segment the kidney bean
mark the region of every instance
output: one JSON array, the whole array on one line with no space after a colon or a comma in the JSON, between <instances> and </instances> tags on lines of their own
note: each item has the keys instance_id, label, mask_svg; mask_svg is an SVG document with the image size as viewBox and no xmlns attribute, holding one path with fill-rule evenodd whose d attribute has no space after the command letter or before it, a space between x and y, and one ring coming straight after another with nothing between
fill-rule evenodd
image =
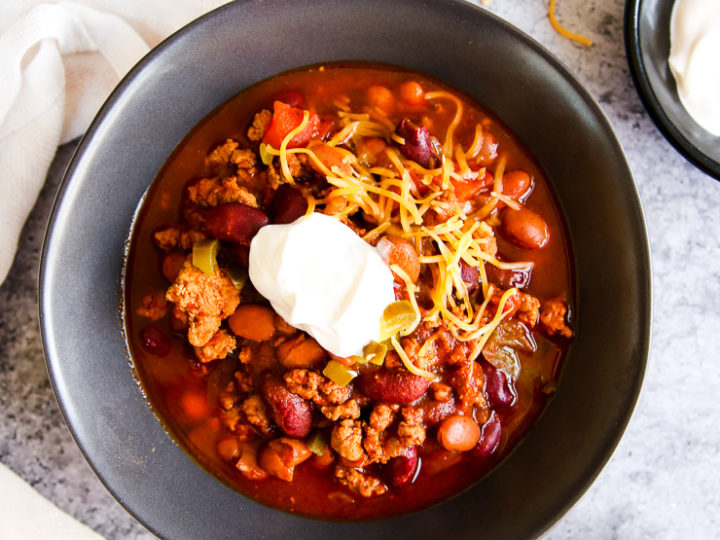
<instances>
[{"instance_id":1,"label":"kidney bean","mask_svg":"<svg viewBox=\"0 0 720 540\"><path fill-rule=\"evenodd\" d=\"M219 266L224 268L236 266L241 266L248 269L249 263L249 246L233 243L221 243L217 258Z\"/></svg>"},{"instance_id":2,"label":"kidney bean","mask_svg":"<svg viewBox=\"0 0 720 540\"><path fill-rule=\"evenodd\" d=\"M289 184L281 184L276 191L268 207L268 213L273 223L278 224L286 224L291 223L306 213L308 206L307 201L300 191Z\"/></svg>"},{"instance_id":3,"label":"kidney bean","mask_svg":"<svg viewBox=\"0 0 720 540\"><path fill-rule=\"evenodd\" d=\"M532 273L531 269L515 270L498 268L494 265L488 264L486 267L486 272L489 280L504 289L508 289L512 287L525 288L530 282Z\"/></svg>"},{"instance_id":4,"label":"kidney bean","mask_svg":"<svg viewBox=\"0 0 720 540\"><path fill-rule=\"evenodd\" d=\"M503 176L502 185L502 193L512 199L520 202L527 194L532 184L532 178L528 172L519 169L506 172Z\"/></svg>"},{"instance_id":5,"label":"kidney bean","mask_svg":"<svg viewBox=\"0 0 720 540\"><path fill-rule=\"evenodd\" d=\"M422 377L413 374L404 369L391 369L381 368L379 369L363 371L359 377L360 387L365 395L375 400L390 404L408 404L421 397L429 389L430 381Z\"/></svg>"},{"instance_id":6,"label":"kidney bean","mask_svg":"<svg viewBox=\"0 0 720 540\"><path fill-rule=\"evenodd\" d=\"M393 458L387 463L387 471L389 474L391 484L396 487L402 486L412 482L415 478L418 470L419 461L417 451L415 447L410 447L403 450L403 454Z\"/></svg>"},{"instance_id":7,"label":"kidney bean","mask_svg":"<svg viewBox=\"0 0 720 540\"><path fill-rule=\"evenodd\" d=\"M487 457L495 452L499 445L502 433L502 428L501 423L497 415L493 413L490 418L482 427L482 433L479 441L473 450L474 454L480 457Z\"/></svg>"},{"instance_id":8,"label":"kidney bean","mask_svg":"<svg viewBox=\"0 0 720 540\"><path fill-rule=\"evenodd\" d=\"M393 265L398 265L408 276L413 283L419 278L420 270L420 264L417 252L413 244L403 238L392 236L385 236L378 242L376 247L381 257L388 266ZM401 278L397 277L396 281L402 282Z\"/></svg>"},{"instance_id":9,"label":"kidney bean","mask_svg":"<svg viewBox=\"0 0 720 540\"><path fill-rule=\"evenodd\" d=\"M210 236L223 240L235 242L245 245L249 245L252 239L261 227L268 224L269 220L265 213L258 209L241 203L226 203L212 208L205 213L205 230Z\"/></svg>"},{"instance_id":10,"label":"kidney bean","mask_svg":"<svg viewBox=\"0 0 720 540\"><path fill-rule=\"evenodd\" d=\"M252 304L241 304L228 319L228 324L232 332L236 335L243 338L258 342L268 341L275 334L274 313L270 308L262 305Z\"/></svg>"},{"instance_id":11,"label":"kidney bean","mask_svg":"<svg viewBox=\"0 0 720 540\"><path fill-rule=\"evenodd\" d=\"M398 147L402 154L407 158L415 161L423 167L429 167L430 161L433 156L431 145L429 132L427 128L423 126L418 126L405 116L399 123L396 128L395 133L404 139L404 144Z\"/></svg>"},{"instance_id":12,"label":"kidney bean","mask_svg":"<svg viewBox=\"0 0 720 540\"><path fill-rule=\"evenodd\" d=\"M479 273L477 267L473 267L466 263L464 260L460 259L460 265L461 277L466 284L468 292L472 292L478 287L479 283Z\"/></svg>"},{"instance_id":13,"label":"kidney bean","mask_svg":"<svg viewBox=\"0 0 720 540\"><path fill-rule=\"evenodd\" d=\"M503 371L496 368L487 362L483 362L483 370L485 374L486 383L485 388L491 407L502 406L511 406L517 398L516 392L513 382L509 380L507 376Z\"/></svg>"},{"instance_id":14,"label":"kidney bean","mask_svg":"<svg viewBox=\"0 0 720 540\"><path fill-rule=\"evenodd\" d=\"M147 352L153 355L162 357L167 355L171 348L171 343L169 339L161 329L153 325L151 325L146 327L141 331L140 338L141 347Z\"/></svg>"},{"instance_id":15,"label":"kidney bean","mask_svg":"<svg viewBox=\"0 0 720 540\"><path fill-rule=\"evenodd\" d=\"M473 418L468 416L454 415L445 419L440 425L437 432L437 439L441 446L448 450L453 450L462 452L470 450L476 446L481 436L481 432L480 428Z\"/></svg>"},{"instance_id":16,"label":"kidney bean","mask_svg":"<svg viewBox=\"0 0 720 540\"><path fill-rule=\"evenodd\" d=\"M280 379L271 374L267 374L261 379L260 390L261 394L271 409L275 423L288 435L292 437L303 438L309 434L312 426L312 410L310 402L291 392L283 385Z\"/></svg>"},{"instance_id":17,"label":"kidney bean","mask_svg":"<svg viewBox=\"0 0 720 540\"><path fill-rule=\"evenodd\" d=\"M548 226L542 217L536 213L524 207L517 210L507 208L502 215L502 229L506 236L514 243L522 247L530 249L535 249L544 247L549 240L550 235Z\"/></svg>"},{"instance_id":18,"label":"kidney bean","mask_svg":"<svg viewBox=\"0 0 720 540\"><path fill-rule=\"evenodd\" d=\"M301 108L305 108L305 99L302 93L296 90L291 89L282 91L275 95L272 102L276 101L280 101L289 105L293 107Z\"/></svg>"}]
</instances>

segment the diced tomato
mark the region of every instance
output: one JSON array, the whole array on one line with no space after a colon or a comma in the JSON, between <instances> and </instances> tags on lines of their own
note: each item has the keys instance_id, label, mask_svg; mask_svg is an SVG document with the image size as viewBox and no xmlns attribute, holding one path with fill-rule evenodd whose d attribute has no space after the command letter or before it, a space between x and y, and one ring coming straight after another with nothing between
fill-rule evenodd
<instances>
[{"instance_id":1,"label":"diced tomato","mask_svg":"<svg viewBox=\"0 0 720 540\"><path fill-rule=\"evenodd\" d=\"M303 119L304 110L289 105L280 101L275 101L273 107L274 110L271 122L266 131L262 142L278 149L287 135L301 124ZM311 112L307 124L303 130L292 138L288 144L288 148L294 148L301 147L305 145L319 134L320 120L317 114Z\"/></svg>"},{"instance_id":2,"label":"diced tomato","mask_svg":"<svg viewBox=\"0 0 720 540\"><path fill-rule=\"evenodd\" d=\"M457 200L462 202L467 201L475 197L482 191L492 185L494 181L494 177L489 173L487 171L483 177L468 181L452 180L451 181L454 187L455 193Z\"/></svg>"},{"instance_id":3,"label":"diced tomato","mask_svg":"<svg viewBox=\"0 0 720 540\"><path fill-rule=\"evenodd\" d=\"M421 175L412 170L410 170L409 174L417 190L419 195L422 197L426 196L430 190L429 186L425 185L422 181Z\"/></svg>"}]
</instances>

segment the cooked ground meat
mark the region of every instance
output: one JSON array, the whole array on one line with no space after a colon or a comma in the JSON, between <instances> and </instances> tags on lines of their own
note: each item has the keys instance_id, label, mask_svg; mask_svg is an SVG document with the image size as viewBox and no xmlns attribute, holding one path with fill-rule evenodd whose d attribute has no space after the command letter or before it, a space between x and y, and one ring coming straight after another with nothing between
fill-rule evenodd
<instances>
[{"instance_id":1,"label":"cooked ground meat","mask_svg":"<svg viewBox=\"0 0 720 540\"><path fill-rule=\"evenodd\" d=\"M269 417L267 407L259 394L254 394L241 403L241 409L245 416L248 422L258 429L261 433L268 434L271 432L271 421Z\"/></svg>"},{"instance_id":2,"label":"cooked ground meat","mask_svg":"<svg viewBox=\"0 0 720 540\"><path fill-rule=\"evenodd\" d=\"M188 337L190 344L196 347L201 347L207 343L219 329L222 320L234 312L240 301L239 291L233 284L224 271L218 270L210 277L187 261L184 265L176 280L166 293L166 300L176 303L176 308L187 316L189 326Z\"/></svg>"},{"instance_id":3,"label":"cooked ground meat","mask_svg":"<svg viewBox=\"0 0 720 540\"><path fill-rule=\"evenodd\" d=\"M248 130L247 135L249 140L255 142L261 141L264 135L266 130L272 119L272 112L266 109L263 109L255 114L252 125Z\"/></svg>"},{"instance_id":4,"label":"cooked ground meat","mask_svg":"<svg viewBox=\"0 0 720 540\"><path fill-rule=\"evenodd\" d=\"M363 497L370 497L386 493L388 489L386 485L378 478L363 473L356 469L338 465L335 469L335 478L342 484L346 486L356 493Z\"/></svg>"},{"instance_id":5,"label":"cooked ground meat","mask_svg":"<svg viewBox=\"0 0 720 540\"><path fill-rule=\"evenodd\" d=\"M321 413L327 418L332 421L336 421L340 419L359 419L361 412L358 400L354 399L351 399L339 405L325 405L320 407Z\"/></svg>"},{"instance_id":6,"label":"cooked ground meat","mask_svg":"<svg viewBox=\"0 0 720 540\"><path fill-rule=\"evenodd\" d=\"M569 338L573 336L573 332L566 323L567 309L567 304L562 298L554 298L543 301L540 313L540 320L543 327L549 335L559 335L563 337Z\"/></svg>"},{"instance_id":7,"label":"cooked ground meat","mask_svg":"<svg viewBox=\"0 0 720 540\"><path fill-rule=\"evenodd\" d=\"M255 195L247 188L238 184L238 176L229 176L222 179L217 178L204 178L199 180L188 186L187 191L188 201L200 206L207 207L213 207L220 204L233 203L241 203L256 208L258 207L257 199Z\"/></svg>"},{"instance_id":8,"label":"cooked ground meat","mask_svg":"<svg viewBox=\"0 0 720 540\"><path fill-rule=\"evenodd\" d=\"M358 461L365 455L362 444L363 433L362 423L356 420L349 419L345 419L334 425L331 437L331 447L342 457L350 461Z\"/></svg>"},{"instance_id":9,"label":"cooked ground meat","mask_svg":"<svg viewBox=\"0 0 720 540\"><path fill-rule=\"evenodd\" d=\"M219 329L206 344L200 347L195 347L195 351L196 355L201 362L205 363L224 358L234 350L236 346L236 338L223 329Z\"/></svg>"},{"instance_id":10,"label":"cooked ground meat","mask_svg":"<svg viewBox=\"0 0 720 540\"><path fill-rule=\"evenodd\" d=\"M141 307L137 309L137 314L143 317L153 320L158 320L166 316L168 311L168 307L164 292L159 290L152 293L146 294L141 301Z\"/></svg>"}]
</instances>

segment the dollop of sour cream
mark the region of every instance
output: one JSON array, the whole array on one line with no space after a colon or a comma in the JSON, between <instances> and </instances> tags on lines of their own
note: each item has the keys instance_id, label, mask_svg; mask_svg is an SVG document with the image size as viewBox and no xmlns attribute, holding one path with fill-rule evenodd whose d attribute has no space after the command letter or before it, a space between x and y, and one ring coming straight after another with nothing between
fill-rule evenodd
<instances>
[{"instance_id":1,"label":"dollop of sour cream","mask_svg":"<svg viewBox=\"0 0 720 540\"><path fill-rule=\"evenodd\" d=\"M672 11L670 28L671 48L669 60L669 66L675 78L681 103L698 124L713 135L720 136L720 0L676 0Z\"/></svg>"},{"instance_id":2,"label":"dollop of sour cream","mask_svg":"<svg viewBox=\"0 0 720 540\"><path fill-rule=\"evenodd\" d=\"M348 227L331 217L316 212L285 225L269 225L261 228L251 242L249 260L249 277L258 292L268 299L277 313L293 326L306 331L326 350L341 357L361 354L364 346L378 337L380 324L384 309L395 300L392 273L375 248L361 239Z\"/></svg>"}]
</instances>

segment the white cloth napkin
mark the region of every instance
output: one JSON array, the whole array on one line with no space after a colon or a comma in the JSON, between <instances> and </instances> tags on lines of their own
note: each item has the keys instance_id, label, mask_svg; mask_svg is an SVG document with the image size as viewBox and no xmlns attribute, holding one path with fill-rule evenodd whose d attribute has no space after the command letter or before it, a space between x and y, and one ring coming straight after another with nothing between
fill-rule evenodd
<instances>
[{"instance_id":1,"label":"white cloth napkin","mask_svg":"<svg viewBox=\"0 0 720 540\"><path fill-rule=\"evenodd\" d=\"M40 191L57 146L82 134L113 88L132 66L156 44L178 28L228 0L76 0L72 1L0 0L0 285L4 281L14 258L21 229Z\"/></svg>"},{"instance_id":2,"label":"white cloth napkin","mask_svg":"<svg viewBox=\"0 0 720 540\"><path fill-rule=\"evenodd\" d=\"M102 540L102 537L55 506L39 494L28 484L0 462L0 540Z\"/></svg>"}]
</instances>

